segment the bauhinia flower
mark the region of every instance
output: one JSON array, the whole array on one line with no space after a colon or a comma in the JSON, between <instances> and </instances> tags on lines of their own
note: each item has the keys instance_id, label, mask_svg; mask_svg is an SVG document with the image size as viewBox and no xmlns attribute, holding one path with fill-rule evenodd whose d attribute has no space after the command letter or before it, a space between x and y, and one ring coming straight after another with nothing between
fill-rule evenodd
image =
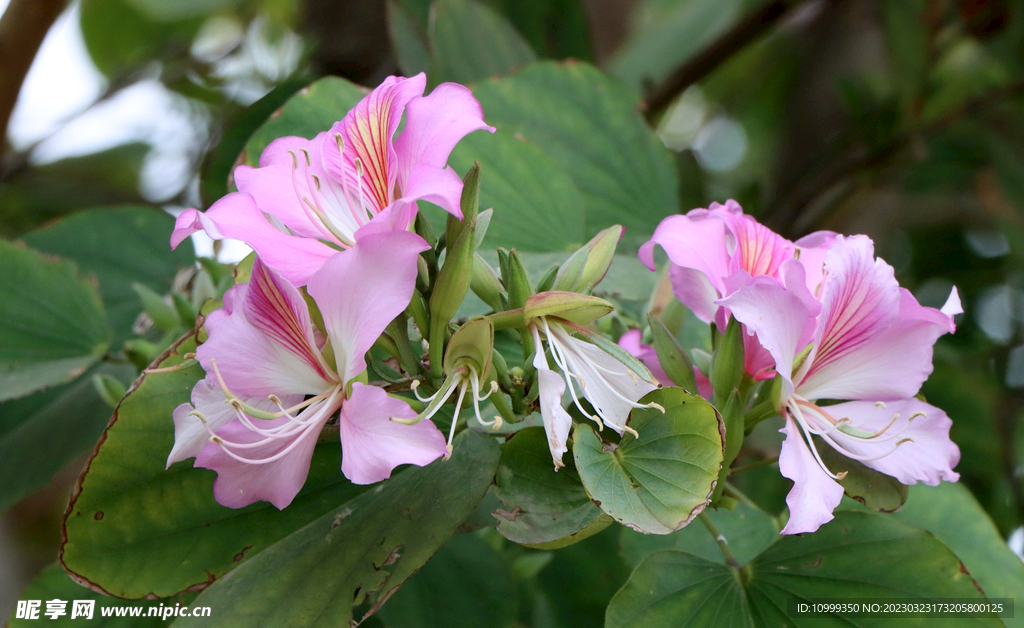
<instances>
[{"instance_id":1,"label":"bauhinia flower","mask_svg":"<svg viewBox=\"0 0 1024 628\"><path fill-rule=\"evenodd\" d=\"M955 331L952 315L963 312L955 287L941 310L921 306L909 291L898 286L891 266L874 258L873 243L865 235L846 238L838 237L824 258L824 272L819 301L809 293L803 266L793 261L783 262L778 279L772 276L754 277L749 284L720 301L770 351L783 387L777 406L785 421L785 438L779 461L781 473L795 483L787 498L791 515L783 534L811 532L830 519L844 492L838 481L846 477L845 469L830 469L822 460L815 443L816 437L839 453L908 484L920 482L936 486L941 480L956 481L959 476L952 470L959 460L959 450L949 437L951 421L942 410L914 398L932 370L932 348L939 336ZM818 403L822 399L850 401L829 405Z\"/></svg>"},{"instance_id":2,"label":"bauhinia flower","mask_svg":"<svg viewBox=\"0 0 1024 628\"><path fill-rule=\"evenodd\" d=\"M660 407L655 404L639 404L638 400L658 387L649 373L643 373L643 365L638 365L639 373L594 344L573 336L572 331L583 331L580 322L585 323L610 311L601 308L602 300L577 294L551 292L535 295L529 299L525 308L528 317L527 328L533 338L535 349L533 365L537 370L540 409L550 449L556 470L564 465L562 459L567 450L566 444L573 419L562 406L562 399L567 387L573 402L583 415L595 421L601 430L606 425L619 434L629 432L636 436L637 432L627 425L628 415L633 408ZM557 315L538 315L544 311L557 312L562 308L550 305L561 301L583 305L574 311L564 311ZM547 347L559 373L550 367L543 344ZM580 402L581 395L593 406L593 414Z\"/></svg>"},{"instance_id":3,"label":"bauhinia flower","mask_svg":"<svg viewBox=\"0 0 1024 628\"><path fill-rule=\"evenodd\" d=\"M294 285L303 285L336 251L349 248L365 234L408 229L417 212L416 200L428 200L461 219L460 200L462 181L446 163L452 149L466 134L479 129L495 130L484 123L482 108L466 87L451 83L441 84L424 98L425 74L410 78L389 77L354 107L342 120L310 141L299 137L283 137L272 142L260 156L260 167L238 166L233 175L239 191L223 197L204 214L192 208L179 215L171 240L173 248L192 233L203 229L212 239L234 238L243 241ZM395 137L404 112L405 128Z\"/></svg>"},{"instance_id":4,"label":"bauhinia flower","mask_svg":"<svg viewBox=\"0 0 1024 628\"><path fill-rule=\"evenodd\" d=\"M723 205L714 202L708 209L693 209L685 215L671 216L662 221L649 241L641 247L639 257L650 270L655 270L654 251L656 245L662 246L671 261L669 273L675 296L701 320L708 323L714 322L719 329L725 330L730 310L718 303L757 276L779 277L780 268L786 260L797 259L804 266L809 288L812 292L816 290L822 279L821 263L836 235L830 232L818 232L793 243L760 224L752 217L744 214L737 202L730 200ZM763 350L755 337L745 334L745 370L756 379L769 379L774 376L772 356Z\"/></svg>"},{"instance_id":5,"label":"bauhinia flower","mask_svg":"<svg viewBox=\"0 0 1024 628\"><path fill-rule=\"evenodd\" d=\"M212 313L205 322L209 337L195 352L208 376L193 389L191 404L183 404L174 410L175 444L166 464L196 456L195 466L215 470L214 496L220 504L236 509L263 499L282 509L291 502L305 481L315 446L324 426L336 415L343 455L342 471L353 483L366 484L386 479L399 464L424 465L446 453L444 435L429 421L411 427L390 421L390 417L415 417L408 404L388 396L382 389L354 381L366 369L365 355L384 329L409 304L417 275L415 257L428 246L419 236L405 231L364 236L352 249L332 256L310 280L307 290L320 309L326 337L314 325L304 297L287 279L256 258L249 283L236 285L225 296L223 308Z\"/></svg>"}]
</instances>

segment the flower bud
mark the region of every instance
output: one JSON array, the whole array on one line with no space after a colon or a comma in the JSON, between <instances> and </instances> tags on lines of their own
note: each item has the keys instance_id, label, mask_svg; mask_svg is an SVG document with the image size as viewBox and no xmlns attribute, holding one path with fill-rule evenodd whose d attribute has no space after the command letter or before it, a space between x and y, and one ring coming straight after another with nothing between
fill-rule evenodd
<instances>
[{"instance_id":1,"label":"flower bud","mask_svg":"<svg viewBox=\"0 0 1024 628\"><path fill-rule=\"evenodd\" d=\"M445 353L443 366L446 373L451 373L458 367L468 362L477 372L481 382L485 382L489 379L492 366L494 328L489 318L476 318L462 325L452 336L449 342Z\"/></svg>"},{"instance_id":2,"label":"flower bud","mask_svg":"<svg viewBox=\"0 0 1024 628\"><path fill-rule=\"evenodd\" d=\"M600 282L606 274L612 262L615 250L624 232L624 227L617 225L600 232L585 245L571 255L561 267L553 285L554 290L582 291Z\"/></svg>"},{"instance_id":3,"label":"flower bud","mask_svg":"<svg viewBox=\"0 0 1024 628\"><path fill-rule=\"evenodd\" d=\"M585 325L611 312L614 308L610 303L597 297L571 292L550 291L528 297L524 305L524 316L527 323L533 318L545 316L555 316L581 325Z\"/></svg>"},{"instance_id":4,"label":"flower bud","mask_svg":"<svg viewBox=\"0 0 1024 628\"><path fill-rule=\"evenodd\" d=\"M503 288L495 272L479 254L474 254L472 275L470 287L473 292L483 301L495 311L503 311L502 296Z\"/></svg>"},{"instance_id":5,"label":"flower bud","mask_svg":"<svg viewBox=\"0 0 1024 628\"><path fill-rule=\"evenodd\" d=\"M508 304L510 309L514 309L524 307L528 299L535 293L535 289L531 281L522 259L514 249L508 253L508 271L505 284L508 290Z\"/></svg>"}]
</instances>

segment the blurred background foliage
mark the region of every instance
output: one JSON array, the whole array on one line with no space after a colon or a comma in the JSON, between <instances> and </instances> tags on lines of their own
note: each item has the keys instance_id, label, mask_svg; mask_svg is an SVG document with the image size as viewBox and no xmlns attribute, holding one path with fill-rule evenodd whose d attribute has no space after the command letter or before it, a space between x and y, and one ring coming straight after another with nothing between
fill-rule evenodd
<instances>
[{"instance_id":1,"label":"blurred background foliage","mask_svg":"<svg viewBox=\"0 0 1024 628\"><path fill-rule=\"evenodd\" d=\"M170 254L164 240L172 213L188 206L205 208L230 189L229 173L250 136L287 98L320 76L334 74L371 87L390 74L427 72L430 82L476 83L543 59L574 59L595 64L642 98L642 113L673 154L680 183L678 212L733 197L760 220L792 239L817 229L869 234L900 280L926 305L939 306L955 284L966 306L957 333L936 346L934 373L922 391L930 403L945 408L954 421L952 436L962 449L961 476L1018 555L1024 550L1024 177L1024 1L1000 0L82 0L10 0L0 25L0 126L7 128L0 174L0 235L76 263L81 272L95 277L110 319L114 349L135 333L124 354L144 359L189 321L180 303L165 322L139 317L145 303L196 281L191 249ZM100 360L62 393L0 402L0 458L13 478L24 416L44 417L35 423L59 429L68 414L78 416L56 459L5 506L0 551L0 616L4 616L28 580L53 557L67 490L110 413L101 390L88 382L99 372L110 396L134 377L130 368ZM486 560L503 560L531 608L513 608L500 591L480 592L473 612L516 614L533 625L573 625L592 614L595 626L628 571L600 557L620 540L610 530L564 550L572 561L492 543L498 555L484 560L476 547L450 546L443 560L494 570ZM53 21L80 35L95 85L77 110L64 111L41 132L24 132L33 112L17 110L15 97ZM773 467L745 473L738 485L770 512L780 511L787 486ZM750 460L777 451L779 439L771 430L759 430L743 444ZM415 617L397 597L382 621L412 626ZM65 94L58 79L32 74L56 103ZM217 281L225 270L207 261L203 282ZM647 233L629 233L626 248L645 239L658 221L650 220ZM213 285L191 289L212 295Z\"/></svg>"}]
</instances>

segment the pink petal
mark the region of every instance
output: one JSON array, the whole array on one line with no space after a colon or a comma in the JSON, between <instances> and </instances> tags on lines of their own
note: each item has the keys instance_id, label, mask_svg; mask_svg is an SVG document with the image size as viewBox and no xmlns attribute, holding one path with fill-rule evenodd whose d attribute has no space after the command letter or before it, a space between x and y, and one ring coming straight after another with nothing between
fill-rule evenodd
<instances>
[{"instance_id":1,"label":"pink petal","mask_svg":"<svg viewBox=\"0 0 1024 628\"><path fill-rule=\"evenodd\" d=\"M213 488L216 501L229 508L240 508L259 501L267 501L281 510L290 504L304 484L321 429L333 413L325 406L326 399L311 405L298 416L300 420L321 413L322 418L290 438L276 439L255 448L232 450L250 459L265 459L280 453L289 447L294 447L279 459L263 464L255 464L239 461L228 455L220 445L210 441L196 458L195 466L210 469L218 473ZM216 434L226 441L236 443L256 443L264 438L236 420L219 429ZM251 420L262 428L278 427L288 421L283 418L272 421Z\"/></svg>"},{"instance_id":2,"label":"pink petal","mask_svg":"<svg viewBox=\"0 0 1024 628\"><path fill-rule=\"evenodd\" d=\"M221 198L204 214L190 208L178 216L171 241L174 246L195 231L203 230L213 239L218 240L227 238L238 239L253 248L265 262L279 271L294 285L304 285L308 280L336 250L314 239L297 237L285 233L272 226L258 208L250 194L232 193Z\"/></svg>"},{"instance_id":3,"label":"pink petal","mask_svg":"<svg viewBox=\"0 0 1024 628\"><path fill-rule=\"evenodd\" d=\"M426 242L414 233L398 231L362 236L353 248L329 259L321 270L311 278L307 290L319 306L335 354L338 372L347 383L365 369L365 354L393 319L408 306L415 288L418 254L429 248Z\"/></svg>"},{"instance_id":4,"label":"pink petal","mask_svg":"<svg viewBox=\"0 0 1024 628\"><path fill-rule=\"evenodd\" d=\"M209 442L210 434L206 427L215 432L236 418L235 409L226 401L225 394L211 372L207 377L196 384L191 395L191 403L180 404L172 413L175 426L175 442L167 460L167 467L176 462L197 456ZM261 410L273 412L278 410L277 406L267 398L251 398L244 400L246 404ZM302 396L286 395L281 398L283 406L289 407L302 401ZM194 410L202 414L207 422L205 427L199 418L191 414Z\"/></svg>"},{"instance_id":5,"label":"pink petal","mask_svg":"<svg viewBox=\"0 0 1024 628\"><path fill-rule=\"evenodd\" d=\"M390 417L409 419L415 418L416 414L406 403L388 396L382 389L356 382L353 386L351 397L343 404L340 417L340 437L343 454L342 471L354 484L371 484L388 478L395 467L403 464L426 465L447 453L445 437L432 422L425 420L412 426L391 421Z\"/></svg>"},{"instance_id":6,"label":"pink petal","mask_svg":"<svg viewBox=\"0 0 1024 628\"><path fill-rule=\"evenodd\" d=\"M828 231L818 231L799 239L795 244L799 252L799 261L804 266L808 289L814 296L820 296L820 290L824 275L824 263L827 252L839 237L836 233Z\"/></svg>"},{"instance_id":7,"label":"pink petal","mask_svg":"<svg viewBox=\"0 0 1024 628\"><path fill-rule=\"evenodd\" d=\"M417 214L418 209L416 203L399 200L394 203L375 216L371 221L359 229L355 234L356 241L367 235L385 233L392 231L407 231L412 224Z\"/></svg>"},{"instance_id":8,"label":"pink petal","mask_svg":"<svg viewBox=\"0 0 1024 628\"><path fill-rule=\"evenodd\" d=\"M938 337L954 329L951 316L933 308L921 307L910 292L897 286L892 276L892 268L880 261L853 280L840 273L835 284L831 273L825 285L825 295L833 306L832 318L841 322L826 329L826 333L842 325L846 326L822 342L822 348L811 355L808 373L798 387L800 394L807 398L896 400L913 397L932 371L932 348ZM856 293L876 292L858 300ZM853 312L837 312L838 307L852 308ZM870 255L870 251L861 250L861 255ZM844 288L850 280L854 287ZM823 307L822 321L827 315Z\"/></svg>"},{"instance_id":9,"label":"pink petal","mask_svg":"<svg viewBox=\"0 0 1024 628\"><path fill-rule=\"evenodd\" d=\"M270 394L281 396L288 394L320 394L334 385L316 350L311 325L304 301L295 289L257 260L250 283L235 285L225 298L232 303L231 311L217 310L205 320L209 339L197 349L197 357L208 374L219 372L231 392L240 397L266 398Z\"/></svg>"},{"instance_id":10,"label":"pink petal","mask_svg":"<svg viewBox=\"0 0 1024 628\"><path fill-rule=\"evenodd\" d=\"M389 77L356 105L341 121L332 126L328 134L330 139L339 133L343 140L344 155L340 152L336 141L325 141L322 146L324 167L337 181L344 181L353 189L358 189L356 158L360 161L363 169L362 188L376 213L391 204L393 191L398 180L398 159L392 142L408 103L422 94L426 83L425 73L411 78Z\"/></svg>"},{"instance_id":11,"label":"pink petal","mask_svg":"<svg viewBox=\"0 0 1024 628\"><path fill-rule=\"evenodd\" d=\"M832 512L840 504L844 491L841 485L826 474L818 464L803 437L795 421L791 418L787 418L785 426L780 431L786 435L779 458L779 464L781 475L795 482L786 499L790 512L789 520L781 532L783 534L796 534L816 531L820 526L833 518Z\"/></svg>"},{"instance_id":12,"label":"pink petal","mask_svg":"<svg viewBox=\"0 0 1024 628\"><path fill-rule=\"evenodd\" d=\"M238 190L251 195L260 210L276 217L293 232L304 237L323 238L322 230L311 221L301 201L302 196L312 199L307 178L300 168L299 160L306 161L303 152L309 156L314 168L318 162L319 152L318 144L300 137L289 137L278 138L270 143L261 155L259 169L244 165L236 167L233 176Z\"/></svg>"},{"instance_id":13,"label":"pink petal","mask_svg":"<svg viewBox=\"0 0 1024 628\"><path fill-rule=\"evenodd\" d=\"M736 248L731 261L731 271L744 270L752 276L763 275L776 276L782 262L793 257L795 248L794 244L756 221L752 216L727 212L723 212L723 219L736 240Z\"/></svg>"},{"instance_id":14,"label":"pink petal","mask_svg":"<svg viewBox=\"0 0 1024 628\"><path fill-rule=\"evenodd\" d=\"M485 123L482 108L469 89L455 83L443 83L435 88L428 96L413 98L406 107L406 124L395 143L399 173L399 184L405 196L410 196L411 180L406 178L420 163L442 168L446 165L450 153L457 143L473 131L485 129L492 133L496 130Z\"/></svg>"},{"instance_id":15,"label":"pink petal","mask_svg":"<svg viewBox=\"0 0 1024 628\"><path fill-rule=\"evenodd\" d=\"M407 202L418 200L424 200L440 207L461 220L463 216L460 205L463 183L455 171L449 167L443 167L425 163L421 163L414 166L408 174L407 180L401 189L403 194L402 199Z\"/></svg>"},{"instance_id":16,"label":"pink petal","mask_svg":"<svg viewBox=\"0 0 1024 628\"><path fill-rule=\"evenodd\" d=\"M564 465L563 457L567 450L567 441L572 422L571 417L561 405L561 400L565 390L565 384L563 378L549 368L543 353L539 352L535 355L534 364L537 370L539 390L539 405L552 459L556 471Z\"/></svg>"},{"instance_id":17,"label":"pink petal","mask_svg":"<svg viewBox=\"0 0 1024 628\"><path fill-rule=\"evenodd\" d=\"M787 290L777 279L766 276L753 277L750 284L717 303L729 308L735 318L743 323L748 334L756 334L760 343L774 358L777 373L783 377L782 399L787 399L793 391L792 374L794 358L805 345L813 329L817 312L814 304L802 299L796 291Z\"/></svg>"},{"instance_id":18,"label":"pink petal","mask_svg":"<svg viewBox=\"0 0 1024 628\"><path fill-rule=\"evenodd\" d=\"M673 292L677 299L686 306L701 320L706 323L710 323L715 320L716 314L719 309L715 302L720 296L703 272L694 269L671 265L669 271Z\"/></svg>"},{"instance_id":19,"label":"pink petal","mask_svg":"<svg viewBox=\"0 0 1024 628\"><path fill-rule=\"evenodd\" d=\"M650 269L654 270L653 255L653 248L655 244L661 245L674 265L699 271L706 277L712 287L722 294L724 289L723 278L732 274L730 267L730 253L727 249L727 232L724 224L719 218L693 218L689 215L675 215L664 219L655 230L651 241L641 247L640 258Z\"/></svg>"},{"instance_id":20,"label":"pink petal","mask_svg":"<svg viewBox=\"0 0 1024 628\"><path fill-rule=\"evenodd\" d=\"M944 411L914 398L888 402L882 408L869 401L856 401L837 404L823 408L835 419L850 418L853 426L867 432L875 432L886 427L896 414L900 416L881 436L869 440L854 438L841 432L828 434L841 446L855 454L868 457L877 457L892 452L876 460L863 461L865 465L894 477L904 484L925 483L933 486L944 480L954 482L960 477L953 469L960 460L960 451L948 436L952 423ZM913 442L905 442L892 450L897 441L908 438Z\"/></svg>"}]
</instances>

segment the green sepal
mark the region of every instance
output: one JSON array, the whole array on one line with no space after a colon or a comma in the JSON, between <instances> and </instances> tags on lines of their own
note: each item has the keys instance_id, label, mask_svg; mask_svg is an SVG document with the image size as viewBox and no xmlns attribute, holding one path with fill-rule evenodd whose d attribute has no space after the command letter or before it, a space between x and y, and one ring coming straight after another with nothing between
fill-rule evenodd
<instances>
[{"instance_id":1,"label":"green sepal","mask_svg":"<svg viewBox=\"0 0 1024 628\"><path fill-rule=\"evenodd\" d=\"M528 299L535 294L535 289L523 262L517 251L513 250L508 254L508 271L505 283L508 291L508 309L515 309L524 307Z\"/></svg>"},{"instance_id":2,"label":"green sepal","mask_svg":"<svg viewBox=\"0 0 1024 628\"><path fill-rule=\"evenodd\" d=\"M712 505L718 506L725 486L725 482L732 464L741 449L744 436L744 421L743 406L739 390L734 390L722 408L721 415L725 428L724 456L722 466L719 472L718 482L712 496Z\"/></svg>"},{"instance_id":3,"label":"green sepal","mask_svg":"<svg viewBox=\"0 0 1024 628\"><path fill-rule=\"evenodd\" d=\"M448 344L444 358L444 371L450 377L454 370L468 362L476 370L481 383L486 382L490 378L494 351L493 345L494 329L490 319L484 318L476 318L462 325L452 336Z\"/></svg>"},{"instance_id":4,"label":"green sepal","mask_svg":"<svg viewBox=\"0 0 1024 628\"><path fill-rule=\"evenodd\" d=\"M461 221L453 215L448 215L446 226L446 239L450 248L460 237L466 227L476 222L479 209L480 163L476 161L463 179L463 188L460 203L460 207L463 215ZM471 242L474 250L476 242L474 238Z\"/></svg>"},{"instance_id":5,"label":"green sepal","mask_svg":"<svg viewBox=\"0 0 1024 628\"><path fill-rule=\"evenodd\" d=\"M430 319L429 342L430 346L431 372L440 375L444 341L448 323L455 315L470 287L474 252L472 246L475 225L471 222L462 228L458 240L449 245L444 263L435 282L429 303Z\"/></svg>"},{"instance_id":6,"label":"green sepal","mask_svg":"<svg viewBox=\"0 0 1024 628\"><path fill-rule=\"evenodd\" d=\"M501 295L503 288L495 272L486 261L478 254L474 252L473 269L470 288L477 296L495 311L503 310Z\"/></svg>"},{"instance_id":7,"label":"green sepal","mask_svg":"<svg viewBox=\"0 0 1024 628\"><path fill-rule=\"evenodd\" d=\"M552 264L542 275L537 284L537 288L538 292L543 292L551 290L553 286L560 268L559 264Z\"/></svg>"},{"instance_id":8,"label":"green sepal","mask_svg":"<svg viewBox=\"0 0 1024 628\"><path fill-rule=\"evenodd\" d=\"M653 344L659 361L663 369L673 383L692 394L699 394L692 363L687 354L668 330L661 320L652 314L648 314L648 322L653 338Z\"/></svg>"},{"instance_id":9,"label":"green sepal","mask_svg":"<svg viewBox=\"0 0 1024 628\"><path fill-rule=\"evenodd\" d=\"M744 366L744 351L742 326L738 320L731 318L725 332L716 348L709 378L713 388L715 405L720 407L739 386L745 373Z\"/></svg>"}]
</instances>

